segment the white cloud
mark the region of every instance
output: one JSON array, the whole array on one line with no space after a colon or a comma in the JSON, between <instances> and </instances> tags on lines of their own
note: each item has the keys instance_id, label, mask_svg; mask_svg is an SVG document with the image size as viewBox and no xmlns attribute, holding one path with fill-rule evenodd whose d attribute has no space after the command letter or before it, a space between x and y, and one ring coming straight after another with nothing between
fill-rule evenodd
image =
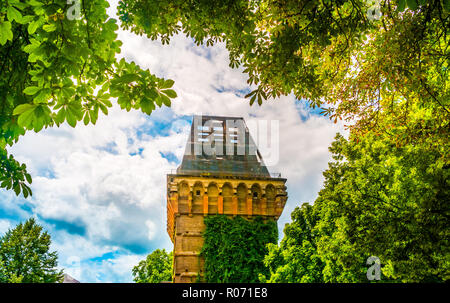
<instances>
[{"instance_id":1,"label":"white cloud","mask_svg":"<svg viewBox=\"0 0 450 303\"><path fill-rule=\"evenodd\" d=\"M12 227L10 222L8 221L10 220L2 219L0 221L0 237Z\"/></svg>"},{"instance_id":2,"label":"white cloud","mask_svg":"<svg viewBox=\"0 0 450 303\"><path fill-rule=\"evenodd\" d=\"M157 228L156 224L152 221L148 220L145 222L147 229L148 227L148 239L152 241L158 231Z\"/></svg>"}]
</instances>

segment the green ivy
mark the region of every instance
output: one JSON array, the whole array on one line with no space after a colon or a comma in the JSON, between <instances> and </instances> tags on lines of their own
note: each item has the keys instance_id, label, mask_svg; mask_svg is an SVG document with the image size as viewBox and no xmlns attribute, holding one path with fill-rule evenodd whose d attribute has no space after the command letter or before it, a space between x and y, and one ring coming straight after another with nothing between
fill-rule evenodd
<instances>
[{"instance_id":1,"label":"green ivy","mask_svg":"<svg viewBox=\"0 0 450 303\"><path fill-rule=\"evenodd\" d=\"M247 220L239 216L231 219L224 215L206 216L204 221L206 226L204 234L204 244L202 248L201 255L205 261L205 269L204 278L205 282L223 282L227 283L255 282L259 282L259 274L268 275L268 270L264 265L263 260L268 251L267 244L272 243L277 243L278 237L278 230L276 221L270 220L264 221L262 217L257 217L252 220Z\"/></svg>"}]
</instances>

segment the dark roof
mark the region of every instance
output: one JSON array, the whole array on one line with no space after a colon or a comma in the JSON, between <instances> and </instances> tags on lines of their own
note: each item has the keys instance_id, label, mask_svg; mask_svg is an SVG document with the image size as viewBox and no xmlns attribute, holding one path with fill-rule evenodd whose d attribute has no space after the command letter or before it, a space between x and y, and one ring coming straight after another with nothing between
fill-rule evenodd
<instances>
[{"instance_id":1,"label":"dark roof","mask_svg":"<svg viewBox=\"0 0 450 303\"><path fill-rule=\"evenodd\" d=\"M190 133L181 165L177 169L177 174L225 176L223 175L251 177L271 177L242 117L200 116L194 115Z\"/></svg>"}]
</instances>

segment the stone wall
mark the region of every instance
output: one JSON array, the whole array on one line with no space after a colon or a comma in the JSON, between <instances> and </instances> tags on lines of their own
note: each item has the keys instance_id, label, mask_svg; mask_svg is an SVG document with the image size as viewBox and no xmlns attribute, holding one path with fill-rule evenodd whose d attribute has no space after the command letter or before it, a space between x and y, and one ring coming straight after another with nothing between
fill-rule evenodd
<instances>
[{"instance_id":1,"label":"stone wall","mask_svg":"<svg viewBox=\"0 0 450 303\"><path fill-rule=\"evenodd\" d=\"M203 243L202 233L205 228L203 221L204 216L218 214L234 216L238 215L247 217L260 216L271 218L277 220L281 214L287 199L285 183L287 179L277 178L245 179L235 178L221 178L178 175L167 175L167 230L174 245L174 282L195 282L201 279L203 268L203 260L199 256Z\"/></svg>"}]
</instances>

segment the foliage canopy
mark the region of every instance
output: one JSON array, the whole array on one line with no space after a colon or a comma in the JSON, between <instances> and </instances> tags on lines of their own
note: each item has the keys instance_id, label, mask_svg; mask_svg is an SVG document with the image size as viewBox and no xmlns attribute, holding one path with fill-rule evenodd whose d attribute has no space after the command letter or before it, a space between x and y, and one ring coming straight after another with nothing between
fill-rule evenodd
<instances>
[{"instance_id":1,"label":"foliage canopy","mask_svg":"<svg viewBox=\"0 0 450 303\"><path fill-rule=\"evenodd\" d=\"M450 277L450 232L449 228L450 208L450 166L443 154L450 149L448 139L430 135L426 140L418 140L399 145L391 137L402 132L403 125L388 114L382 113L379 121L387 130L381 134L373 130L357 140L351 137L347 140L338 134L330 149L334 160L324 174L325 179L324 186L313 206L303 205L292 213L292 223L286 226L285 235L279 247L272 245L265 261L271 272L269 280L273 282L367 282L366 272L368 267L365 262L371 255L381 259L383 281L419 282L448 281ZM435 117L428 111L416 109L408 118L409 127L417 124L434 125Z\"/></svg>"},{"instance_id":2,"label":"foliage canopy","mask_svg":"<svg viewBox=\"0 0 450 303\"><path fill-rule=\"evenodd\" d=\"M211 45L218 42L225 42L229 55L231 67L243 66L249 84L256 84L257 88L248 95L251 104L256 100L260 105L264 99L292 93L299 99L308 99L312 106L323 106L325 113L335 120L339 118L362 120L356 126L363 128L374 124L378 112L388 108L399 99L420 99L421 104L436 104L439 111L449 113L448 107L450 98L448 81L449 37L447 33L450 26L450 0L378 1L381 14L374 18L371 1L359 0L224 0L215 1L195 0L156 1L144 0L132 0L119 2L119 12L123 28L152 39L160 38L163 43L169 43L170 37L181 31L200 44ZM398 120L410 109L406 107L396 114Z\"/></svg>"},{"instance_id":3,"label":"foliage canopy","mask_svg":"<svg viewBox=\"0 0 450 303\"><path fill-rule=\"evenodd\" d=\"M0 238L0 282L43 283L50 283L61 282L63 278L63 272L57 270L57 252L49 252L51 241L50 235L45 231L44 233L42 226L38 225L32 217L24 223L21 223L11 230L7 231L5 235Z\"/></svg>"},{"instance_id":4,"label":"foliage canopy","mask_svg":"<svg viewBox=\"0 0 450 303\"><path fill-rule=\"evenodd\" d=\"M140 261L132 270L133 278L136 283L160 283L164 281L172 281L173 264L173 252L168 253L163 249L157 249L151 253L147 256L145 260Z\"/></svg>"}]
</instances>

